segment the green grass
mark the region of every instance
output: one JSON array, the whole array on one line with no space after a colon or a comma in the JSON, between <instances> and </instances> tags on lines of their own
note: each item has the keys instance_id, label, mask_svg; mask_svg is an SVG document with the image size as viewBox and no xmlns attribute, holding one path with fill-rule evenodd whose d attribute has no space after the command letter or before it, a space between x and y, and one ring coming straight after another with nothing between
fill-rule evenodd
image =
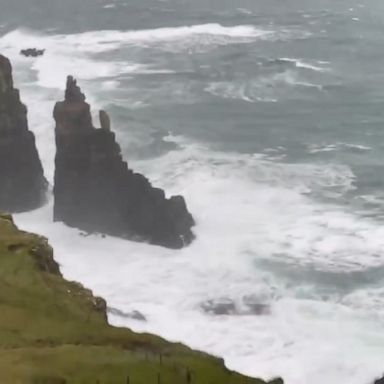
<instances>
[{"instance_id":1,"label":"green grass","mask_svg":"<svg viewBox=\"0 0 384 384\"><path fill-rule=\"evenodd\" d=\"M126 384L129 377L129 384L157 384L159 379L161 384L179 384L188 383L188 374L193 384L262 384L264 381L248 378L227 370L221 360L200 352L194 351L181 344L170 343L156 336L148 334L138 334L126 329L112 327L107 324L104 300L94 297L90 291L85 289L79 284L64 280L53 258L53 251L44 238L18 230L9 216L0 215L0 384L84 384L88 383L113 384Z\"/></svg>"}]
</instances>

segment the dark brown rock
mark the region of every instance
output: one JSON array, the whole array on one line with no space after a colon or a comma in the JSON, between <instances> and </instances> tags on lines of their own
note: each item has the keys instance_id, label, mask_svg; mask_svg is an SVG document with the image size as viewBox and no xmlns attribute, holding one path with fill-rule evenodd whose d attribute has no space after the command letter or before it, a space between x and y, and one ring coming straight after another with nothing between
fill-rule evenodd
<instances>
[{"instance_id":1,"label":"dark brown rock","mask_svg":"<svg viewBox=\"0 0 384 384\"><path fill-rule=\"evenodd\" d=\"M145 177L129 169L127 163L122 159L121 150L110 127L109 117L104 111L100 113L101 129L94 128L91 117L90 106L85 101L85 97L73 77L68 77L64 101L57 103L54 109L54 118L56 122L56 147L57 145L54 193L55 200L54 209L54 219L90 232L100 232L177 249L189 244L194 238L191 230L194 221L182 196L174 196L167 200L163 190L153 187Z\"/></svg>"},{"instance_id":2,"label":"dark brown rock","mask_svg":"<svg viewBox=\"0 0 384 384\"><path fill-rule=\"evenodd\" d=\"M44 202L47 185L35 143L35 138L32 132L28 130L27 115L27 109L20 99L19 91L13 87L12 68L9 60L5 57L0 55L0 210L11 212L17 212L30 210L38 207Z\"/></svg>"}]
</instances>

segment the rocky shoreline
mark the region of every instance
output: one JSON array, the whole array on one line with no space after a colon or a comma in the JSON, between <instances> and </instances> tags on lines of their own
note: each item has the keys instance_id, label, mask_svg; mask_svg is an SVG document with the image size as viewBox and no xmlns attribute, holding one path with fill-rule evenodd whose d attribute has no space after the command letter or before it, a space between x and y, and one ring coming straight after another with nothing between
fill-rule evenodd
<instances>
[{"instance_id":1,"label":"rocky shoreline","mask_svg":"<svg viewBox=\"0 0 384 384\"><path fill-rule=\"evenodd\" d=\"M0 381L9 383L42 384L100 383L167 384L267 384L263 380L250 378L228 370L222 360L179 344L170 343L154 335L135 333L128 329L117 328L109 326L107 312L146 322L145 316L138 312L124 313L115 308L108 308L104 299L97 297L79 284L64 280L46 238L18 230L10 215L0 213ZM69 75L63 101L56 103L54 111L56 146L54 193L54 220L91 233L97 232L175 249L186 247L194 240L193 227L195 223L183 196L166 197L165 191L154 187L145 176L134 172L123 159L120 147L112 130L110 116L104 111L100 111L100 128L94 127L91 116L91 109L74 78ZM21 101L19 90L14 88L11 63L5 56L0 57L0 211L13 213L29 211L45 204L48 186L36 146L34 134L28 129L27 108ZM209 300L201 305L203 310L212 315L229 315L237 312L235 304L229 301L217 302ZM259 303L249 303L249 311L259 314L268 313L268 307ZM283 380L277 377L268 384L284 384ZM373 384L384 384L383 378L374 380Z\"/></svg>"},{"instance_id":2,"label":"rocky shoreline","mask_svg":"<svg viewBox=\"0 0 384 384\"><path fill-rule=\"evenodd\" d=\"M153 335L135 333L130 330L112 327L107 323L107 303L79 284L64 280L46 238L18 230L10 214L0 214L0 381L6 383L40 384L101 383L132 383L136 384L179 383L265 384L263 380L249 378L228 370L222 360L179 344L173 344ZM101 129L93 127L89 106L74 79L69 76L64 101L57 103L54 112L57 150L54 195L55 200L54 215L55 219L91 232L100 232L177 249L188 245L194 238L191 228L195 224L182 196L167 198L164 191L153 187L145 177L130 170L122 158L120 148L111 129L109 117L104 111L100 112ZM19 212L32 210L44 204L48 185L37 150L33 133L28 129L27 109L20 99L19 91L13 87L12 66L7 57L0 57L0 211Z\"/></svg>"}]
</instances>

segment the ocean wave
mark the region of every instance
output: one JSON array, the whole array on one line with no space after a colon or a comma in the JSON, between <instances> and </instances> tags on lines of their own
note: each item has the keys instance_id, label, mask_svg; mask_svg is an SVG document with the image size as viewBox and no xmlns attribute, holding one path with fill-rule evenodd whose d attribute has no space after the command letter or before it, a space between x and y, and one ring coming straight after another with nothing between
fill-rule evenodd
<instances>
[{"instance_id":1,"label":"ocean wave","mask_svg":"<svg viewBox=\"0 0 384 384\"><path fill-rule=\"evenodd\" d=\"M250 80L246 82L234 82L226 81L210 83L204 90L212 95L226 99L239 100L251 103L258 102L277 102L278 100L270 95L266 95L254 80Z\"/></svg>"},{"instance_id":2,"label":"ocean wave","mask_svg":"<svg viewBox=\"0 0 384 384\"><path fill-rule=\"evenodd\" d=\"M2 52L11 58L15 66L31 67L37 74L39 84L46 87L63 89L66 75L75 74L80 80L84 80L117 76L121 74L167 74L173 72L168 68L153 68L149 66L122 59L99 58L95 56L105 53L131 47L152 48L180 52L191 49L210 49L214 46L252 41L269 36L272 32L247 25L229 27L218 24L204 24L198 25L170 28L163 28L148 30L124 31L94 31L77 34L57 35L37 32L25 29L18 29L3 35L0 39L0 48ZM19 51L27 47L40 47L46 49L44 55L32 61L19 55Z\"/></svg>"},{"instance_id":3,"label":"ocean wave","mask_svg":"<svg viewBox=\"0 0 384 384\"><path fill-rule=\"evenodd\" d=\"M29 45L36 45L31 43L39 43L39 45L46 43L56 44L63 43L74 46L84 52L102 52L116 49L125 44L156 43L161 42L183 40L196 36L226 37L230 39L255 39L265 37L273 34L273 31L260 29L252 25L223 26L219 24L203 24L201 25L196 25L176 27L171 27L143 30L131 30L125 31L109 30L91 31L77 34L55 35L49 35L25 29L18 29L10 32L1 38L3 44L11 44L15 45L19 48Z\"/></svg>"},{"instance_id":4,"label":"ocean wave","mask_svg":"<svg viewBox=\"0 0 384 384\"><path fill-rule=\"evenodd\" d=\"M306 88L313 89L317 91L323 91L323 85L306 81L301 79L300 75L292 70L286 70L283 72L266 75L262 75L258 77L245 80L222 81L212 82L205 87L205 91L215 96L226 99L239 100L251 103L260 102L276 102L283 98L290 96L290 88Z\"/></svg>"},{"instance_id":5,"label":"ocean wave","mask_svg":"<svg viewBox=\"0 0 384 384\"><path fill-rule=\"evenodd\" d=\"M348 168L336 168L332 165L276 163L259 154L250 155L215 151L208 147L181 137L169 136L168 140L178 144L177 148L153 161L131 161L134 168L147 174L153 183L165 188L168 193L181 193L186 196L190 208L197 220L197 239L191 246L178 252L110 237L91 236L85 239L74 229L51 221L51 205L29 214L17 215L16 220L24 227L48 236L54 247L65 277L81 281L108 300L108 306L128 314L133 308L146 316L147 323L120 316L109 316L114 325L128 326L138 331L150 331L224 357L229 367L255 376L272 377L281 374L289 384L324 383L324 376L316 373L327 368L327 384L345 382L351 377L350 370L359 367L350 383L359 384L377 372L383 351L384 339L380 325L360 316L361 312L352 296L340 302L340 296L323 300L321 291L305 295L309 283L298 279L291 285L272 269L261 268L255 261L267 259L291 264L298 275L302 265L326 271L353 271L383 265L384 231L376 222L362 219L337 207L316 202L306 194L309 189L326 187L335 183L349 185L351 174ZM225 297L233 303L234 312L218 317L210 314ZM258 305L267 310L261 314L252 312ZM375 341L375 346L365 343L370 334ZM355 356L347 353L351 350L357 351ZM313 344L318 352L313 355Z\"/></svg>"},{"instance_id":6,"label":"ocean wave","mask_svg":"<svg viewBox=\"0 0 384 384\"><path fill-rule=\"evenodd\" d=\"M369 151L372 149L371 147L359 144L346 143L342 143L338 142L339 143L329 144L312 144L308 146L308 152L312 154L315 154L325 152L334 152L342 150L347 151L359 153L360 152L364 152Z\"/></svg>"},{"instance_id":7,"label":"ocean wave","mask_svg":"<svg viewBox=\"0 0 384 384\"><path fill-rule=\"evenodd\" d=\"M311 70L317 72L323 72L330 71L328 70L330 69L319 66L319 65L324 63L322 62L317 62L318 65L312 64L305 61L301 59L289 58L280 58L272 61L275 63L280 64L285 64L292 65L297 68L301 68Z\"/></svg>"},{"instance_id":8,"label":"ocean wave","mask_svg":"<svg viewBox=\"0 0 384 384\"><path fill-rule=\"evenodd\" d=\"M126 74L148 70L150 69L144 65L127 61L118 61L94 60L90 54L103 51L102 47L95 44L92 48L83 41L74 39L68 39L63 35L50 35L37 33L26 30L18 29L0 38L0 48L3 54L11 58L16 72L20 67L24 72L33 70L37 75L37 84L43 87L62 89L65 85L65 79L68 74L74 74L78 78L82 80L89 80L99 78L105 78L118 76L120 74ZM20 55L19 51L26 47L41 47L47 50L44 55L32 61Z\"/></svg>"},{"instance_id":9,"label":"ocean wave","mask_svg":"<svg viewBox=\"0 0 384 384\"><path fill-rule=\"evenodd\" d=\"M274 88L279 88L287 86L300 87L312 88L318 90L322 90L323 88L321 84L312 83L301 78L301 77L296 71L289 69L279 73L276 73L259 78L259 84L261 87Z\"/></svg>"},{"instance_id":10,"label":"ocean wave","mask_svg":"<svg viewBox=\"0 0 384 384\"><path fill-rule=\"evenodd\" d=\"M148 47L155 49L175 51L181 51L191 49L207 49L217 46L238 43L250 43L262 40L274 41L306 38L311 34L307 31L284 29L272 29L248 25L225 26L217 23L173 27L138 30L102 30L71 34L60 34L44 33L34 30L18 28L0 37L0 47L14 53L26 47L38 47L45 48L47 53L53 50L57 52L67 53L69 49L76 53L81 52L91 54L114 51L128 46Z\"/></svg>"},{"instance_id":11,"label":"ocean wave","mask_svg":"<svg viewBox=\"0 0 384 384\"><path fill-rule=\"evenodd\" d=\"M109 306L127 314L134 309L147 316L147 322L111 315L110 320L114 325L128 326L137 331L149 331L225 358L229 367L256 376L273 377L281 374L288 384L336 384L340 383L361 384L381 373L384 339L381 323L362 316L364 295L323 299L317 286L311 288L311 295L306 295L309 283L298 280L290 284L272 269L260 268L260 261L268 259L288 266L299 274L310 269L323 272L359 272L383 266L384 230L380 222L362 217L340 206L327 204L313 197L314 192L321 195L331 189L342 195L354 188L355 176L348 166L325 163L284 163L266 155L216 151L206 145L170 135L168 141L175 143L174 149L153 160L129 160L132 167L146 174L155 185L165 188L169 194L184 194L197 222L197 240L189 247L177 252L144 244L139 244L115 238L96 236L82 237L77 230L52 221L52 202L40 210L16 216L16 220L22 227L47 236L55 249L55 255L66 278L80 281L107 299ZM105 37L86 34L63 36L11 34L0 40L0 47L14 54L16 71L31 65L30 61L18 56L18 48L25 44L48 47L46 55L32 62L32 67L38 74L40 85L49 88L23 87L23 99L29 107L29 122L34 129L45 170L49 179L53 180L54 152L54 132L51 114L53 102L63 95L50 87L62 88L68 70L80 74L80 78L92 80L100 91L100 84L108 89L117 86L108 79L102 79L114 71L143 72L153 69L137 63L99 61L94 68L92 55L120 47L125 43L122 37L115 40L113 32ZM242 316L214 317L201 310L201 304L224 297L232 299ZM300 86L301 80L293 70L264 79L261 86L283 87ZM259 317L248 313L249 302L244 298L253 298L253 303L267 305L269 313ZM128 44L156 41L176 41L164 36L153 40L147 36L129 40ZM376 298L382 293L377 291L365 305L374 311ZM252 93L234 88L228 92L247 97ZM230 39L254 39L259 37L238 36ZM202 33L195 31L191 34L199 39ZM93 105L95 96L86 92ZM228 41L225 33L217 41ZM185 42L185 36L177 41Z\"/></svg>"},{"instance_id":12,"label":"ocean wave","mask_svg":"<svg viewBox=\"0 0 384 384\"><path fill-rule=\"evenodd\" d=\"M260 155L254 156L224 153L213 153L202 147L189 146L183 151L174 151L157 160L155 165L144 162L136 164L142 171L151 176L156 184L160 184L168 190L175 192L172 186L177 185L183 180L189 180L181 188L191 200L202 191L202 185L207 188L206 195L215 195L216 200L227 197L231 200L223 201L219 204L228 207L227 218L222 217L222 221L233 220L238 215L241 223L249 222L248 231L242 230L243 250L253 254L257 257L265 257L299 265L311 265L324 270L358 270L384 263L384 257L378 257L384 244L384 230L380 225L368 219L363 219L332 204L324 205L311 198L312 191L318 195L331 189L342 194L354 189L354 175L348 167L340 165L324 164L290 164L271 161ZM192 211L199 212L207 212L207 207L197 204ZM233 201L235 197L245 205L241 208ZM269 222L268 226L258 226L257 221L261 223ZM201 228L200 236L209 233ZM212 230L218 224L212 224ZM256 241L257 247L253 248Z\"/></svg>"}]
</instances>

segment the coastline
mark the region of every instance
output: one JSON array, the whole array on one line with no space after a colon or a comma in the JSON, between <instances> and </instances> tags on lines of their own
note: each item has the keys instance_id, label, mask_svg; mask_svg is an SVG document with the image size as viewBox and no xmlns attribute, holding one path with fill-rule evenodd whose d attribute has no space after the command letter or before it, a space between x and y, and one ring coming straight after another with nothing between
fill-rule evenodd
<instances>
[{"instance_id":1,"label":"coastline","mask_svg":"<svg viewBox=\"0 0 384 384\"><path fill-rule=\"evenodd\" d=\"M45 238L19 230L10 215L0 215L0 252L1 278L0 303L1 311L0 364L2 381L12 383L89 383L93 382L112 383L126 382L139 383L232 383L266 384L263 380L250 378L228 370L225 366L223 360L191 349L181 344L171 343L155 335L135 333L128 329L112 327L107 323L106 306L104 299L93 296L92 292L78 283L65 281L53 256L53 250ZM273 381L270 383L280 383L283 381Z\"/></svg>"}]
</instances>

